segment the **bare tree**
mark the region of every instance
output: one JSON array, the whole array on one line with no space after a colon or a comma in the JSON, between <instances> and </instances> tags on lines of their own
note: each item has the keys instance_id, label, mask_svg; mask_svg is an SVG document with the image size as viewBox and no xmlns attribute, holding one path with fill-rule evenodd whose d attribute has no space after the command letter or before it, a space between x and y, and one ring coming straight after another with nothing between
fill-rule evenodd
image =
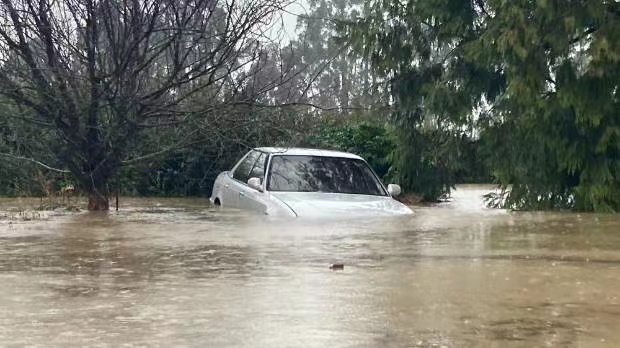
<instances>
[{"instance_id":1,"label":"bare tree","mask_svg":"<svg viewBox=\"0 0 620 348\"><path fill-rule=\"evenodd\" d=\"M233 76L241 76L257 57L264 29L282 5L280 0L155 0L0 0L0 94L17 104L32 111L28 121L53 131L54 136L50 148L57 156L60 163L74 175L89 198L88 210L108 210L107 183L117 174L121 164L136 161L134 149L145 129L164 125L168 127L184 121L184 104L198 95L212 99L204 105L216 106L228 102L224 89ZM147 158L149 154L140 154L139 158ZM166 149L152 149L156 153Z\"/></svg>"}]
</instances>

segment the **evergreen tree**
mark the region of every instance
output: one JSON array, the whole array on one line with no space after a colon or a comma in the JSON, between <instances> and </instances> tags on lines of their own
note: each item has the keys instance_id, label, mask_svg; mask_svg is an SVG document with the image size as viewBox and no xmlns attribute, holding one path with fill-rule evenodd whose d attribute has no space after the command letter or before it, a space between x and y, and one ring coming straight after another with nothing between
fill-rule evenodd
<instances>
[{"instance_id":1,"label":"evergreen tree","mask_svg":"<svg viewBox=\"0 0 620 348\"><path fill-rule=\"evenodd\" d=\"M398 110L393 117L402 134L396 159L403 178L418 178L425 167L451 171L453 151L444 136L465 132L482 136L489 163L498 182L508 190L504 205L512 208L525 209L571 208L580 210L615 211L620 210L620 141L618 84L620 80L620 3L611 0L593 1L525 0L411 0L405 1L367 1L363 12L364 17L356 21L340 23L340 32L351 42L354 49L369 58L377 72L392 79L391 92ZM450 184L450 176L437 175L442 184Z\"/></svg>"}]
</instances>

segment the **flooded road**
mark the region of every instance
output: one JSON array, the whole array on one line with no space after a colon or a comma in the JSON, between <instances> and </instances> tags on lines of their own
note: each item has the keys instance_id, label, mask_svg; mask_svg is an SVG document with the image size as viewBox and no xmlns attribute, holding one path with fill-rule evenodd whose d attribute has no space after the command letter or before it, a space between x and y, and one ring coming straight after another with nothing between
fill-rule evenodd
<instances>
[{"instance_id":1,"label":"flooded road","mask_svg":"<svg viewBox=\"0 0 620 348\"><path fill-rule=\"evenodd\" d=\"M577 347L619 347L620 339L620 215L549 213L514 213L484 208L480 195L488 191L479 186L461 186L450 202L428 207L416 207L414 216L391 219L370 219L363 221L270 221L238 211L210 209L204 200L129 200L121 203L121 211L107 214L15 212L21 201L0 199L0 346L10 346L295 347L535 347L546 346ZM344 263L344 271L329 270L331 263Z\"/></svg>"}]
</instances>

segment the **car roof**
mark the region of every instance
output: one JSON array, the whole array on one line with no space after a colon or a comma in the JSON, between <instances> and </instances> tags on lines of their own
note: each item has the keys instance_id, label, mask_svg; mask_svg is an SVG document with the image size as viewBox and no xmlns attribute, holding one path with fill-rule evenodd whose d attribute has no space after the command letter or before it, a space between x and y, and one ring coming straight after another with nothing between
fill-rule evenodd
<instances>
[{"instance_id":1,"label":"car roof","mask_svg":"<svg viewBox=\"0 0 620 348\"><path fill-rule=\"evenodd\" d=\"M288 155L311 156L338 157L345 158L362 159L360 156L350 153L338 151L319 149L289 147L291 148L283 147L260 147L254 149L256 150L272 154L284 154Z\"/></svg>"}]
</instances>

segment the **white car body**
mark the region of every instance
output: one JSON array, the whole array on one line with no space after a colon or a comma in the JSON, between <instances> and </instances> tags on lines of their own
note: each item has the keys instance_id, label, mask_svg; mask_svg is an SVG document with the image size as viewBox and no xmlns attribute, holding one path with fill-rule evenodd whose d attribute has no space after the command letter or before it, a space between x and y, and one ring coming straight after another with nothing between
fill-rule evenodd
<instances>
[{"instance_id":1,"label":"white car body","mask_svg":"<svg viewBox=\"0 0 620 348\"><path fill-rule=\"evenodd\" d=\"M381 216L411 214L413 210L391 197L400 193L399 185L389 185L387 190L367 163L360 157L350 153L315 149L262 147L251 150L229 171L221 172L215 180L210 200L213 204L255 211L269 215L299 217L324 217ZM360 185L366 185L363 189L372 193L343 193L337 191L343 187L349 190L359 189ZM337 187L327 192L317 189L318 185ZM341 179L334 179L335 184L329 181L339 175ZM297 191L295 184L302 188Z\"/></svg>"}]
</instances>

